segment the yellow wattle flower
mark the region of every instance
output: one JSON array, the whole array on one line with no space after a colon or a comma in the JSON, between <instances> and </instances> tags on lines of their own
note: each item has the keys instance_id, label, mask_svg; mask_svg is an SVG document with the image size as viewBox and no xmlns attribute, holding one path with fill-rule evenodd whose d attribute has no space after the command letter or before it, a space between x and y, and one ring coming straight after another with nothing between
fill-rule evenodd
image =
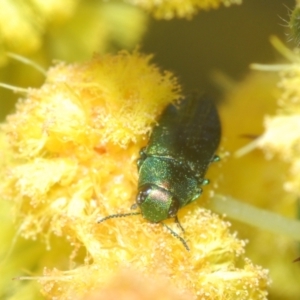
<instances>
[{"instance_id":1,"label":"yellow wattle flower","mask_svg":"<svg viewBox=\"0 0 300 300\"><path fill-rule=\"evenodd\" d=\"M264 135L263 125L266 114L272 115L276 113L276 101L280 96L280 92L277 86L279 76L274 72L263 72L253 71L241 81L237 83L227 95L219 109L220 116L222 121L222 141L220 149L228 151L227 157L222 159L214 168L210 168L210 178L217 178L212 180L212 184L218 183L215 193L226 196L212 198L209 202L209 208L224 214L232 221L232 227L241 236L249 241L247 248L247 255L258 264L269 270L272 283L269 289L270 300L277 297L284 299L299 299L298 279L300 274L298 265L292 263L293 259L299 256L297 244L300 239L300 224L295 217L295 202L297 198L292 194L288 194L283 188L288 170L288 165L275 156L272 160L267 159L262 149L257 149L241 156L236 155L261 139ZM272 140L275 144L290 134L286 133L282 135L277 134ZM284 292L281 286L285 287Z\"/></svg>"},{"instance_id":2,"label":"yellow wattle flower","mask_svg":"<svg viewBox=\"0 0 300 300\"><path fill-rule=\"evenodd\" d=\"M199 202L180 209L179 218L185 231L184 237L192 251L187 252L183 245L159 224L151 224L140 216L111 219L97 225L97 219L111 214L130 211L130 207L135 201L138 174L136 164L140 149L147 143L147 138L159 114L166 105L180 98L180 88L175 77L170 72L162 72L149 62L151 57L137 53L122 52L117 55L96 56L90 62L70 65L60 63L49 70L45 84L39 89L29 89L25 98L19 101L16 110L1 127L0 136L3 143L3 155L10 158L3 165L0 171L3 178L0 188L2 197L11 201L19 233L22 237L46 241L50 253L44 263L44 275L38 277L44 295L49 298L69 299L75 296L80 298L98 289L102 289L118 271L130 269L139 274L146 280L150 278L157 281L162 278L183 293L190 294L195 299L237 299L266 299L269 281L267 272L244 257L245 242L229 232L230 224L209 210L199 207ZM165 222L175 231L179 230L171 219ZM43 259L39 258L36 264L43 265ZM70 261L70 266L66 267L66 261Z\"/></svg>"},{"instance_id":3,"label":"yellow wattle flower","mask_svg":"<svg viewBox=\"0 0 300 300\"><path fill-rule=\"evenodd\" d=\"M206 10L219 8L221 5L228 6L235 4L241 4L243 0L163 0L159 1L151 0L129 0L129 3L139 6L148 11L152 13L156 18L163 19L171 19L175 17L184 18L190 18L196 14L200 10Z\"/></svg>"},{"instance_id":4,"label":"yellow wattle flower","mask_svg":"<svg viewBox=\"0 0 300 300\"><path fill-rule=\"evenodd\" d=\"M278 83L281 93L277 102L278 107L276 114L265 116L265 131L256 144L266 152L269 157L277 156L283 161L288 163L290 166L288 177L284 185L285 190L295 195L295 202L300 193L300 178L299 174L300 168L300 135L298 129L300 125L300 61L298 49L294 51L292 51L285 47L280 41L273 37L272 41L275 46L290 62L284 65L277 65L277 69L279 72L280 79Z\"/></svg>"},{"instance_id":5,"label":"yellow wattle flower","mask_svg":"<svg viewBox=\"0 0 300 300\"><path fill-rule=\"evenodd\" d=\"M59 23L70 17L73 13L77 5L78 0L67 0L63 2L54 0L44 1L34 1L34 4L30 2L22 2L22 3L10 0L1 0L0 23L0 28L1 32L0 43L0 67L6 60L6 52L9 51L15 52L21 54L29 54L37 51L42 45L42 38L45 28L49 23L50 19L52 24Z\"/></svg>"}]
</instances>

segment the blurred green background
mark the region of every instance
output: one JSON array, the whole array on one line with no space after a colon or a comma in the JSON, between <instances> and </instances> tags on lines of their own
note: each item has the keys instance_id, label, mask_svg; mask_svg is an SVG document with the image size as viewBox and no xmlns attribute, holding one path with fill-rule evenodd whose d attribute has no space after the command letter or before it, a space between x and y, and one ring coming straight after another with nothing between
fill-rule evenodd
<instances>
[{"instance_id":1,"label":"blurred green background","mask_svg":"<svg viewBox=\"0 0 300 300\"><path fill-rule=\"evenodd\" d=\"M271 63L279 56L268 40L271 35L276 35L285 42L288 38L287 34L289 31L285 20L288 20L290 11L295 5L295 1L269 0L245 0L241 6L234 5L229 8L222 8L205 12L200 12L192 21L182 20L162 21L152 20L147 34L143 42L143 51L156 54L154 60L161 67L174 71L179 77L186 90L197 89L204 90L211 94L215 94L219 92L210 77L211 70L219 70L236 80L241 80L249 70L249 64L254 62L263 63Z\"/></svg>"}]
</instances>

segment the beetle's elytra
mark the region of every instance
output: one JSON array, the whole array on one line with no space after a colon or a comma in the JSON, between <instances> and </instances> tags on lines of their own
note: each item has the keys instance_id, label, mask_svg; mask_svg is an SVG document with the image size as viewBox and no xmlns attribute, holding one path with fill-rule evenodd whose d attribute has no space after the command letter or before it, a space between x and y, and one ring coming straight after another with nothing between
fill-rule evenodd
<instances>
[{"instance_id":1,"label":"beetle's elytra","mask_svg":"<svg viewBox=\"0 0 300 300\"><path fill-rule=\"evenodd\" d=\"M203 191L200 186L208 182L204 177L205 173L210 163L216 159L215 152L220 141L221 129L218 113L213 102L209 99L205 97L197 98L191 97L180 102L179 106L170 105L166 107L151 135L148 145L140 151L140 157L137 164L139 173L138 192L136 203L140 208L143 217L152 222L159 222L172 217L176 217L178 210L182 207L190 203L198 198Z\"/></svg>"}]
</instances>

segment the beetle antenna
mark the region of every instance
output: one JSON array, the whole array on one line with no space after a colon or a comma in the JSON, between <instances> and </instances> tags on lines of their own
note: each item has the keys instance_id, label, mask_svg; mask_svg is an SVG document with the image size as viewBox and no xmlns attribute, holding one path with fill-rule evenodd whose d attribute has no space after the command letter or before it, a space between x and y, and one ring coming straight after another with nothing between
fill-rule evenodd
<instances>
[{"instance_id":1,"label":"beetle antenna","mask_svg":"<svg viewBox=\"0 0 300 300\"><path fill-rule=\"evenodd\" d=\"M176 238L180 240L183 245L186 249L188 251L190 251L190 248L188 246L186 241L174 231L164 223L162 221L161 223L162 225L167 228L168 231Z\"/></svg>"},{"instance_id":2,"label":"beetle antenna","mask_svg":"<svg viewBox=\"0 0 300 300\"><path fill-rule=\"evenodd\" d=\"M124 217L135 215L139 215L142 213L138 212L132 212L134 213L130 213L116 214L110 215L101 219L97 220L97 223L101 223L109 219L115 218L119 218Z\"/></svg>"}]
</instances>

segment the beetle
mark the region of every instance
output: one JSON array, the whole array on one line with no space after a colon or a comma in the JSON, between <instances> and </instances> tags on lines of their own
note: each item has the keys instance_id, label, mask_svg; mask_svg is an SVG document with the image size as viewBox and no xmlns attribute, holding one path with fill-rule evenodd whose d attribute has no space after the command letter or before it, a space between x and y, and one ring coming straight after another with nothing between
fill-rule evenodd
<instances>
[{"instance_id":1,"label":"beetle","mask_svg":"<svg viewBox=\"0 0 300 300\"><path fill-rule=\"evenodd\" d=\"M201 186L207 184L208 180L204 178L207 168L211 163L220 159L215 154L220 141L221 131L220 121L217 110L212 100L205 96L199 97L191 96L183 100L177 105L171 104L166 107L158 120L158 124L153 130L148 143L146 147L141 149L139 158L137 164L139 174L138 185L138 191L136 201L132 208L140 207L140 212L136 212L111 215L97 221L99 223L111 218L141 214L144 218L153 223L157 223L161 222L176 238L180 239L187 250L189 250L185 240L161 221L174 217L176 221L182 229L177 217L177 213L180 208L196 200L201 195L202 190Z\"/></svg>"},{"instance_id":2,"label":"beetle","mask_svg":"<svg viewBox=\"0 0 300 300\"><path fill-rule=\"evenodd\" d=\"M148 145L140 151L140 157L137 163L139 172L138 191L136 202L139 207L144 218L152 222L157 223L169 218L176 217L179 209L195 200L201 195L202 191L200 186L208 183L204 176L210 163L219 159L215 156L215 152L219 144L221 132L221 128L218 113L213 102L209 98L205 97L199 98L192 97L181 101L177 107L171 104L165 109L152 133Z\"/></svg>"}]
</instances>

